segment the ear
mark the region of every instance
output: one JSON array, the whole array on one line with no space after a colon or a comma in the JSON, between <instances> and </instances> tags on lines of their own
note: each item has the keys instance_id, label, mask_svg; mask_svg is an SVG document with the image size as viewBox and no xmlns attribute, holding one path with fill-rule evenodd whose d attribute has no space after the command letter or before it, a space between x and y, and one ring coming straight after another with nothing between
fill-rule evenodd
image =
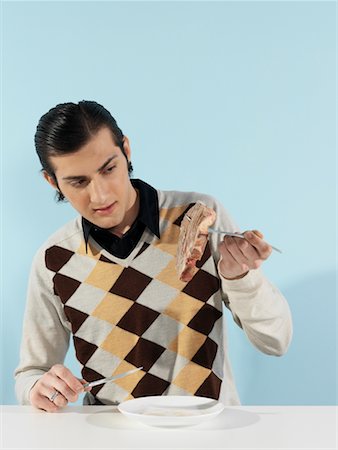
<instances>
[{"instance_id":1,"label":"ear","mask_svg":"<svg viewBox=\"0 0 338 450\"><path fill-rule=\"evenodd\" d=\"M131 153L130 144L129 140L127 136L124 136L123 141L123 147L128 160L129 163L131 158Z\"/></svg>"},{"instance_id":2,"label":"ear","mask_svg":"<svg viewBox=\"0 0 338 450\"><path fill-rule=\"evenodd\" d=\"M54 189L59 190L59 189L55 180L48 172L44 171L43 170L43 175L45 179Z\"/></svg>"}]
</instances>

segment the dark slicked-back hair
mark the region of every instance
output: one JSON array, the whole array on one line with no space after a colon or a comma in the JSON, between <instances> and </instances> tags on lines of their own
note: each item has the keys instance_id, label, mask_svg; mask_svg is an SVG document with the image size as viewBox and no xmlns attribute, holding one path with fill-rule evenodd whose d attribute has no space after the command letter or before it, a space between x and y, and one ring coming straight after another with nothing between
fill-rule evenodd
<instances>
[{"instance_id":1,"label":"dark slicked-back hair","mask_svg":"<svg viewBox=\"0 0 338 450\"><path fill-rule=\"evenodd\" d=\"M83 100L76 104L71 102L56 105L40 118L35 135L35 147L42 166L42 170L52 176L57 186L57 180L52 166L49 159L50 156L60 156L76 152L83 146L105 126L110 129L114 143L119 146L122 152L128 161L125 151L123 145L124 136L122 131L118 126L116 121L109 111L95 101L89 101ZM58 202L64 200L63 194L58 190L57 197ZM132 165L128 162L128 170L130 176L132 172Z\"/></svg>"}]
</instances>

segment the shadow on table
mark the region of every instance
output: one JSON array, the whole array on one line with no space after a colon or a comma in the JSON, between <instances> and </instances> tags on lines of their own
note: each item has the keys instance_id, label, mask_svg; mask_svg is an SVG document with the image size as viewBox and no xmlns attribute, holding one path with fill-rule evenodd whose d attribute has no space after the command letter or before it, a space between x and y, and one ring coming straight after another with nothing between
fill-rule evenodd
<instances>
[{"instance_id":1,"label":"shadow on table","mask_svg":"<svg viewBox=\"0 0 338 450\"><path fill-rule=\"evenodd\" d=\"M115 409L104 411L99 411L88 416L86 420L90 424L97 427L114 429L117 430L148 430L150 429L175 430L175 432L188 429L197 431L233 429L246 427L256 423L260 420L259 414L252 412L236 409L225 408L221 414L215 418L208 420L201 424L182 428L178 427L173 428L159 427L151 427L140 422L126 417Z\"/></svg>"}]
</instances>

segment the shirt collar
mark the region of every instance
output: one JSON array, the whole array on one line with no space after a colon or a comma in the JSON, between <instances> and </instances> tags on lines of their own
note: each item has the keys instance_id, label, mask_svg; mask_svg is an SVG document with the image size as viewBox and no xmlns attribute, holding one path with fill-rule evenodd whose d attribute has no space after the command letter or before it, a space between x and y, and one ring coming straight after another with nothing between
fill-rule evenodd
<instances>
[{"instance_id":1,"label":"shirt collar","mask_svg":"<svg viewBox=\"0 0 338 450\"><path fill-rule=\"evenodd\" d=\"M157 191L151 186L145 182L141 180L137 179L131 179L131 185L139 191L140 199L140 206L139 213L136 220L141 222L154 234L160 239L159 222L159 213L158 198ZM100 228L94 224L83 217L82 218L82 225L85 243L87 252L88 241L92 228Z\"/></svg>"}]
</instances>

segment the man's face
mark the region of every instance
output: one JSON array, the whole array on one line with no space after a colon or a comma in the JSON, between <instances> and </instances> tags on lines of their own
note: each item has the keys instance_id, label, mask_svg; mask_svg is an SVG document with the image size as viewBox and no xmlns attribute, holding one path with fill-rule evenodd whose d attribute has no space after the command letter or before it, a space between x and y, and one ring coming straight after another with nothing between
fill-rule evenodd
<instances>
[{"instance_id":1,"label":"man's face","mask_svg":"<svg viewBox=\"0 0 338 450\"><path fill-rule=\"evenodd\" d=\"M104 127L86 144L74 153L62 156L50 156L50 162L53 167L60 191L76 210L86 219L102 228L111 229L118 234L125 232L135 219L137 215L136 192L131 184L128 173L128 163L120 148L115 144L109 129ZM125 138L124 149L129 161L130 158L129 140ZM45 174L46 180L56 188L58 188L51 176Z\"/></svg>"}]
</instances>

